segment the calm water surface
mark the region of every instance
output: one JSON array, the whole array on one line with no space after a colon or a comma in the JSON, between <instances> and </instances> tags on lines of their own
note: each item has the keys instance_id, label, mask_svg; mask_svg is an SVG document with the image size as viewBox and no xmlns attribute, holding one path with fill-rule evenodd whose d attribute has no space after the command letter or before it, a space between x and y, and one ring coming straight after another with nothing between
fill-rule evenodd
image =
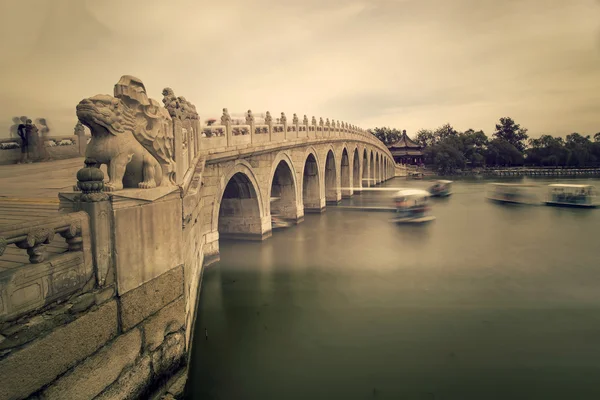
<instances>
[{"instance_id":1,"label":"calm water surface","mask_svg":"<svg viewBox=\"0 0 600 400\"><path fill-rule=\"evenodd\" d=\"M388 223L389 213L344 211L330 206L323 215L307 215L303 224L276 233L264 242L221 242L221 261L205 269L190 372L190 398L227 399L600 399L600 210L561 209L548 207L502 206L484 201L484 181L464 181L455 183L453 197L433 202L434 223L424 226L401 226ZM389 205L391 192L368 192L343 202L349 204ZM428 183L396 178L383 186L426 188ZM579 180L588 183L600 188L600 181ZM551 181L535 180L543 186Z\"/></svg>"}]
</instances>

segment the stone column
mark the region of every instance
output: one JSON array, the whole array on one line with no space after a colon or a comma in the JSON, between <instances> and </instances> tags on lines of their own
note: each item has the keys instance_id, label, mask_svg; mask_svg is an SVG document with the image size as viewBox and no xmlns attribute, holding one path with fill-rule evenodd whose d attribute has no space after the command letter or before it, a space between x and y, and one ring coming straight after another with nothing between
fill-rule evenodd
<instances>
[{"instance_id":1,"label":"stone column","mask_svg":"<svg viewBox=\"0 0 600 400\"><path fill-rule=\"evenodd\" d=\"M97 283L100 288L114 283L115 279L113 267L112 247L112 207L107 194L103 192L104 186L103 180L104 176L103 172L96 166L96 161L92 159L85 159L86 166L78 171L77 176L78 181L76 186L82 193L75 200L74 209L84 211L90 216L90 234L91 238L92 254Z\"/></svg>"}]
</instances>

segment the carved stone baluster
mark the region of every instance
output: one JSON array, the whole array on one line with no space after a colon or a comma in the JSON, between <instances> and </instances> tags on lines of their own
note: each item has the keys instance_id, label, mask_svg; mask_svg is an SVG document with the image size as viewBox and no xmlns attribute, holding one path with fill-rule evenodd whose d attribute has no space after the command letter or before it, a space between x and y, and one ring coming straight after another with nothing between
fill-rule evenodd
<instances>
[{"instance_id":1,"label":"carved stone baluster","mask_svg":"<svg viewBox=\"0 0 600 400\"><path fill-rule=\"evenodd\" d=\"M53 240L55 232L52 228L42 227L44 228L36 228L28 233L26 239L20 241L16 243L16 246L22 249L26 249L31 263L35 264L43 262L46 258L45 245L50 243Z\"/></svg>"},{"instance_id":2,"label":"carved stone baluster","mask_svg":"<svg viewBox=\"0 0 600 400\"><path fill-rule=\"evenodd\" d=\"M66 239L68 246L69 251L79 251L83 249L83 239L81 235L81 225L77 223L72 223L67 230L60 233L61 236Z\"/></svg>"}]
</instances>

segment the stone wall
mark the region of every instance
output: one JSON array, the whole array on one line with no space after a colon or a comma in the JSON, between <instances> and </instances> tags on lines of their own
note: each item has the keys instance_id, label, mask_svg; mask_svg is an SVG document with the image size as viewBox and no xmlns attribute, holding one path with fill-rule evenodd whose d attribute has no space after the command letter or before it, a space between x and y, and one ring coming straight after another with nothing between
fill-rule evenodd
<instances>
[{"instance_id":1,"label":"stone wall","mask_svg":"<svg viewBox=\"0 0 600 400\"><path fill-rule=\"evenodd\" d=\"M185 362L184 300L183 291L183 268L180 266L158 277L123 296L117 296L114 285L79 295L27 319L20 320L2 330L4 339L0 345L0 373L4 381L0 388L0 399L18 399L37 394L46 399L104 399L135 398L151 390L169 377Z\"/></svg>"},{"instance_id":2,"label":"stone wall","mask_svg":"<svg viewBox=\"0 0 600 400\"><path fill-rule=\"evenodd\" d=\"M93 202L82 202L77 192L60 194L60 209L68 216L77 216L90 214L88 231L95 240L85 242L88 260L92 257L94 261L90 284L78 287L59 298L54 297L27 309L0 319L0 374L4 382L0 387L0 399L20 399L36 395L46 399L119 399L143 397L159 389L182 367L186 366L187 348L186 335L190 334L186 319L186 296L184 292L184 267L182 261L182 204L179 189L171 187L144 191L124 191ZM64 255L49 257L46 270L55 271ZM10 286L1 283L0 290L10 290ZM6 237L20 238L20 231ZM15 270L24 270L26 265ZM53 223L59 227L65 224Z\"/></svg>"}]
</instances>

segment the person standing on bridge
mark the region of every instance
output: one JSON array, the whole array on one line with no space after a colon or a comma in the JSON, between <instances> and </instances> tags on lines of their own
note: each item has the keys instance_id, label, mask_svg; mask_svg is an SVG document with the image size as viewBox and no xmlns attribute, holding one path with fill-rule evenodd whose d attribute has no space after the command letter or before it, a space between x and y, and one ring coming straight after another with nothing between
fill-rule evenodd
<instances>
[{"instance_id":1,"label":"person standing on bridge","mask_svg":"<svg viewBox=\"0 0 600 400\"><path fill-rule=\"evenodd\" d=\"M37 134L37 127L33 124L31 119L27 119L25 124L20 124L18 127L18 134L21 139L21 157L18 163L31 163L33 155L32 154L32 146L36 140Z\"/></svg>"}]
</instances>

